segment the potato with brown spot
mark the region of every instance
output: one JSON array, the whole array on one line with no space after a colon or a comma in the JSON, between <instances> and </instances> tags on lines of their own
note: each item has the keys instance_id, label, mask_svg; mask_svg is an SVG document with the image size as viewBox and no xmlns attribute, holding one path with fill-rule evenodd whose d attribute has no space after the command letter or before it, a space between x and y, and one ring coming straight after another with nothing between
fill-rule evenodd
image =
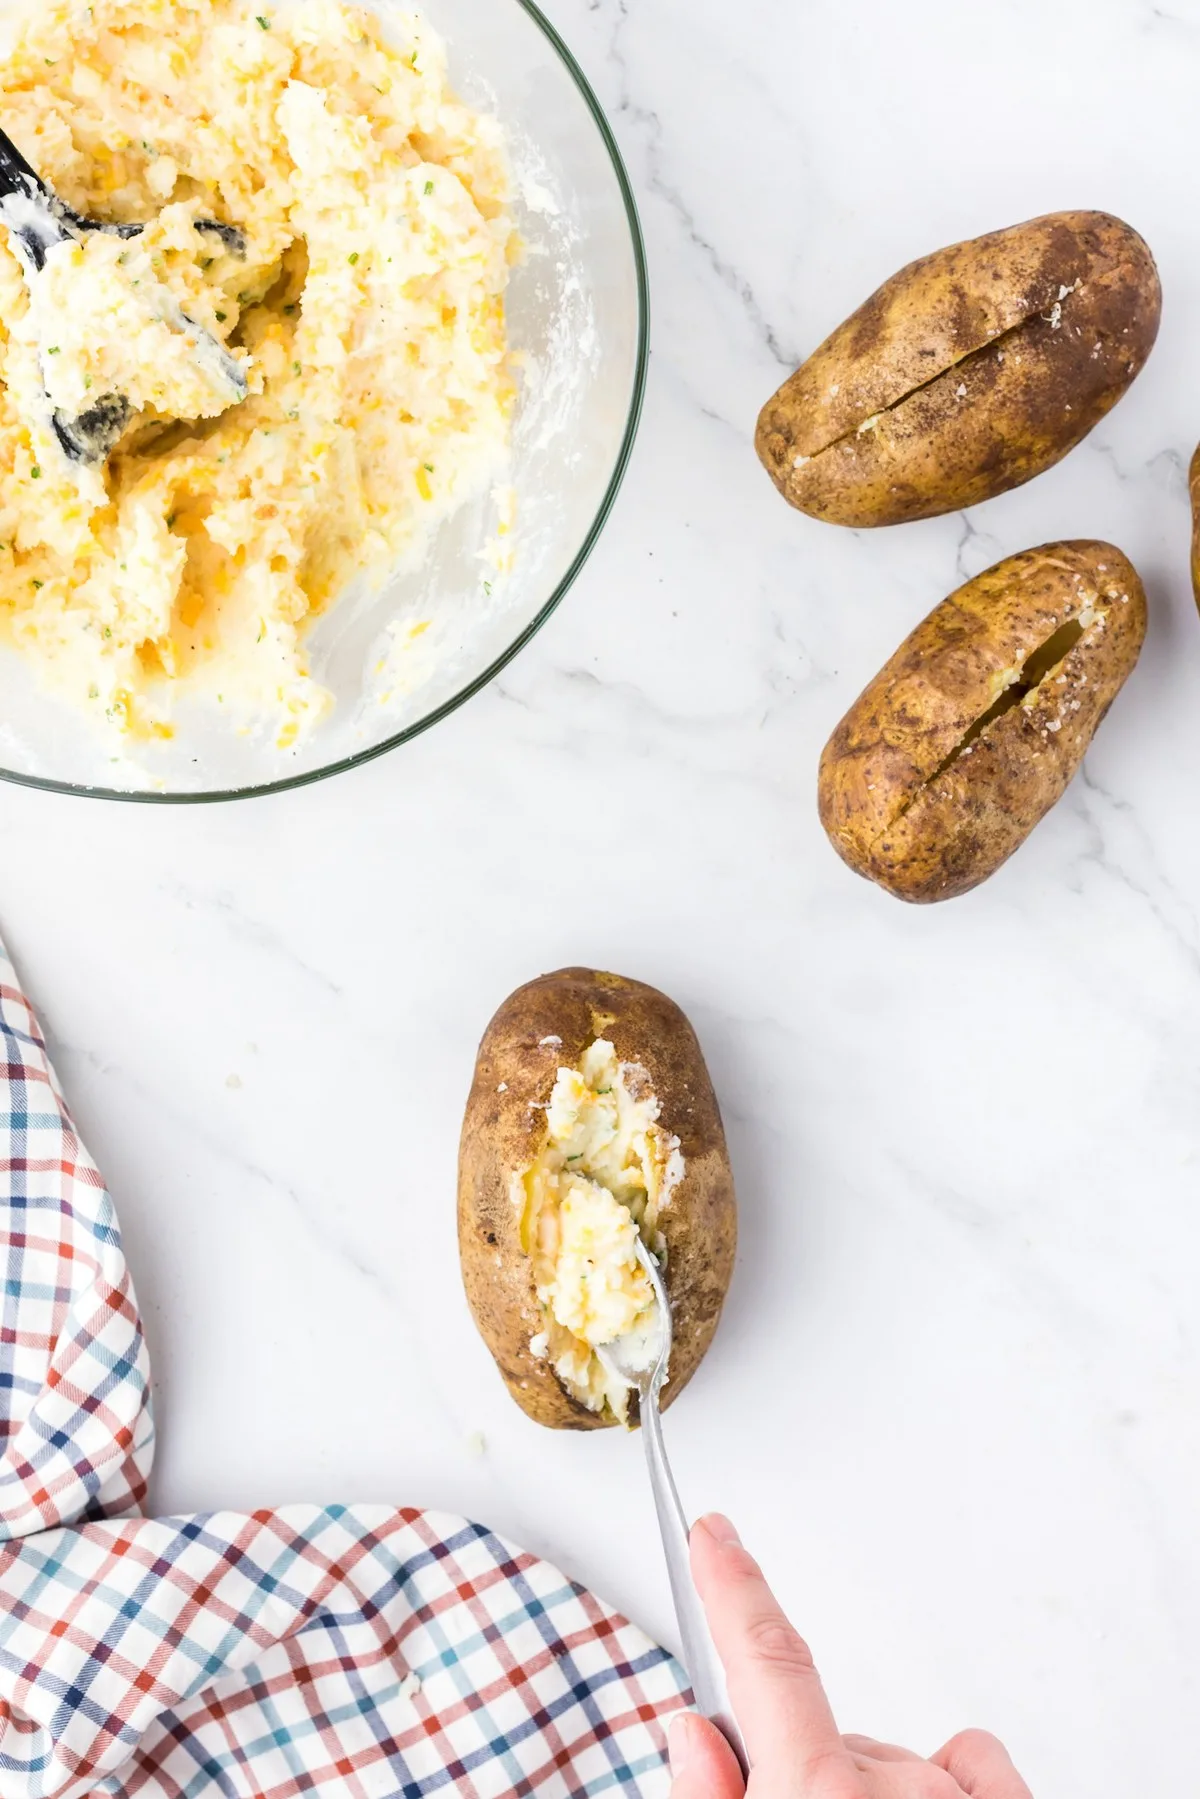
<instances>
[{"instance_id":1,"label":"potato with brown spot","mask_svg":"<svg viewBox=\"0 0 1200 1799\"><path fill-rule=\"evenodd\" d=\"M458 1220L462 1271L471 1312L513 1398L533 1420L554 1429L593 1429L636 1420L636 1398L605 1372L594 1347L644 1320L650 1290L633 1248L638 1234L660 1261L672 1306L675 1340L664 1404L671 1403L688 1383L713 1339L733 1271L738 1230L735 1191L718 1105L695 1032L674 1002L647 984L584 968L568 968L530 982L505 1001L484 1033L466 1111L460 1154Z\"/></svg>"},{"instance_id":2,"label":"potato with brown spot","mask_svg":"<svg viewBox=\"0 0 1200 1799\"><path fill-rule=\"evenodd\" d=\"M1082 440L1130 387L1155 344L1161 317L1161 284L1151 252L1137 232L1116 218L1094 211L1058 213L946 248L911 264L891 278L786 381L759 416L757 452L786 499L800 510L828 522L857 527L889 525L963 509L1014 488L1050 468Z\"/></svg>"},{"instance_id":3,"label":"potato with brown spot","mask_svg":"<svg viewBox=\"0 0 1200 1799\"><path fill-rule=\"evenodd\" d=\"M822 755L819 783L820 818L836 850L852 869L908 902L933 902L964 894L996 871L1062 796L1113 700L1138 660L1148 617L1143 585L1128 559L1109 543L1077 541L1051 544L1007 558L944 600L906 640L841 722Z\"/></svg>"}]
</instances>

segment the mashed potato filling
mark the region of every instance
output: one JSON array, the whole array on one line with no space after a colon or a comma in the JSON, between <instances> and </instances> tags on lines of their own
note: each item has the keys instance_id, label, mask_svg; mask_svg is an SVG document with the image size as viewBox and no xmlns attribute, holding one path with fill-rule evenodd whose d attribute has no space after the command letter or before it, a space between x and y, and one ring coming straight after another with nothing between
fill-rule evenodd
<instances>
[{"instance_id":1,"label":"mashed potato filling","mask_svg":"<svg viewBox=\"0 0 1200 1799\"><path fill-rule=\"evenodd\" d=\"M595 1356L595 1348L631 1334L650 1333L654 1313L652 1289L635 1253L639 1235L660 1259L666 1252L658 1221L685 1169L678 1142L660 1126L660 1106L644 1068L618 1061L613 1044L599 1039L586 1050L578 1069L560 1068L548 1107L546 1143L537 1160L514 1178L514 1201L521 1213L521 1243L532 1259L534 1281L546 1326L533 1343L535 1352L546 1357L569 1392L597 1414L607 1407L624 1423L628 1409L628 1390Z\"/></svg>"},{"instance_id":2,"label":"mashed potato filling","mask_svg":"<svg viewBox=\"0 0 1200 1799\"><path fill-rule=\"evenodd\" d=\"M371 12L326 0L38 0L0 74L5 127L29 160L76 213L109 222L146 224L134 239L94 233L54 250L32 283L0 225L0 637L29 655L47 685L119 730L169 735L173 696L186 691L221 704L240 727L270 722L284 748L325 712L329 699L308 670L305 629L360 574L377 581L421 556L437 523L493 482L506 449L513 399L503 305L513 241L508 170L499 126L453 98L442 45L415 15L396 15L387 41ZM108 392L127 395L135 414L117 449L100 468L71 463L52 432L53 411L78 415ZM221 345L249 383L249 397L233 404Z\"/></svg>"}]
</instances>

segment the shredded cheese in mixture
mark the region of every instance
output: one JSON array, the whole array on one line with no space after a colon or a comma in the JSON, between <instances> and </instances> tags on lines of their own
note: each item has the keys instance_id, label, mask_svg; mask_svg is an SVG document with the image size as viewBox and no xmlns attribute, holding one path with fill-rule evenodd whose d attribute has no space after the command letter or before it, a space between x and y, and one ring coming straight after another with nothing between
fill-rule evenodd
<instances>
[{"instance_id":1,"label":"shredded cheese in mixture","mask_svg":"<svg viewBox=\"0 0 1200 1799\"><path fill-rule=\"evenodd\" d=\"M329 699L308 671L305 627L361 573L380 579L424 551L434 525L496 478L506 445L513 400L502 303L514 244L508 172L499 125L459 104L448 87L444 47L413 14L386 43L371 12L327 0L58 0L35 7L0 75L5 127L28 159L75 212L109 222L146 222L135 239L95 233L51 251L44 273L30 280L0 224L0 635L32 657L47 684L118 728L142 735L169 734L173 692L183 689L221 701L241 724L273 719L284 747L325 712ZM128 432L102 468L68 461L51 428L55 408L72 417L114 392L135 408ZM219 346L228 348L250 389L238 405ZM246 253L213 231L216 221L243 233Z\"/></svg>"},{"instance_id":2,"label":"shredded cheese in mixture","mask_svg":"<svg viewBox=\"0 0 1200 1799\"><path fill-rule=\"evenodd\" d=\"M535 1162L515 1175L513 1197L521 1216L521 1240L533 1263L533 1278L546 1326L533 1343L571 1393L597 1414L607 1406L622 1423L628 1415L628 1390L594 1354L596 1347L626 1336L646 1334L648 1351L653 1349L653 1295L635 1251L639 1233L655 1255L666 1255L658 1219L685 1170L678 1142L659 1125L660 1108L644 1068L618 1061L613 1044L597 1039L583 1055L578 1069L560 1068L548 1107L546 1144Z\"/></svg>"}]
</instances>

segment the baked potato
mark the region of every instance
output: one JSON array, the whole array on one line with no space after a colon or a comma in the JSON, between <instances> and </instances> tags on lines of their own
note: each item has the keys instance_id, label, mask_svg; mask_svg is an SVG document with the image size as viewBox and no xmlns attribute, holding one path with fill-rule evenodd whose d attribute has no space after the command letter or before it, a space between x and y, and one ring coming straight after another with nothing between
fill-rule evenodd
<instances>
[{"instance_id":1,"label":"baked potato","mask_svg":"<svg viewBox=\"0 0 1200 1799\"><path fill-rule=\"evenodd\" d=\"M1067 455L1118 401L1141 370L1155 342L1161 318L1161 284L1151 252L1136 230L1097 211L1054 214L943 249L900 270L826 340L765 406L757 428L758 453L786 500L807 514L843 526L872 527L925 518L971 506L1030 480Z\"/></svg>"},{"instance_id":2,"label":"baked potato","mask_svg":"<svg viewBox=\"0 0 1200 1799\"><path fill-rule=\"evenodd\" d=\"M820 817L836 850L852 869L908 902L934 902L965 893L996 871L1060 798L1079 766L1094 734L1138 658L1147 628L1143 583L1126 557L1109 543L1082 541L1051 544L1007 558L944 600L907 639L839 724L820 759Z\"/></svg>"},{"instance_id":3,"label":"baked potato","mask_svg":"<svg viewBox=\"0 0 1200 1799\"><path fill-rule=\"evenodd\" d=\"M568 968L529 982L503 1003L482 1039L465 1116L459 1168L458 1219L462 1273L473 1317L514 1399L533 1420L554 1429L589 1429L633 1422L637 1398L596 1357L596 1346L646 1329L653 1312L650 1284L635 1255L638 1233L659 1259L671 1303L675 1338L665 1404L685 1388L713 1339L733 1271L737 1230L735 1190L717 1101L695 1033L681 1010L665 995L640 982L582 968Z\"/></svg>"}]
</instances>

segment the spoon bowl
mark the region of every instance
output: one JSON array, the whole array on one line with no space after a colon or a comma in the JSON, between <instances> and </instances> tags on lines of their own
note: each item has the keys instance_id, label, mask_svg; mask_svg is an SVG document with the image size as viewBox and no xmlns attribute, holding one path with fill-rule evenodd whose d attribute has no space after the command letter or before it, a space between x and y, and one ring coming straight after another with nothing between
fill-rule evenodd
<instances>
[{"instance_id":1,"label":"spoon bowl","mask_svg":"<svg viewBox=\"0 0 1200 1799\"><path fill-rule=\"evenodd\" d=\"M672 1311L658 1264L639 1235L635 1245L638 1260L650 1284L654 1300L653 1318L647 1329L630 1333L598 1348L597 1355L606 1368L638 1395L640 1408L648 1403L657 1406L668 1379L673 1339Z\"/></svg>"}]
</instances>

